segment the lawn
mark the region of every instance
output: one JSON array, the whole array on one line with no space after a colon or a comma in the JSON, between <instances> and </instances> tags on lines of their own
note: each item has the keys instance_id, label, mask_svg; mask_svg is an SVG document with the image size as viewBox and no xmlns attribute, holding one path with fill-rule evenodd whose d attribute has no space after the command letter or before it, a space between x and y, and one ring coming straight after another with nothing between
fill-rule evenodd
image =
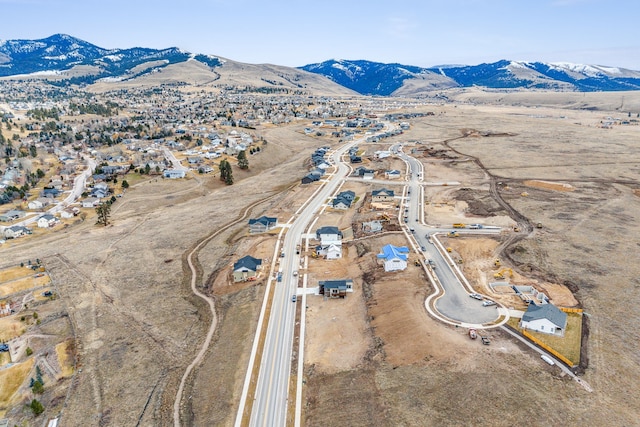
<instances>
[{"instance_id":1,"label":"lawn","mask_svg":"<svg viewBox=\"0 0 640 427\"><path fill-rule=\"evenodd\" d=\"M582 329L582 313L567 313L567 327L564 336L559 336L536 332L527 331L533 336L541 342L547 345L561 354L576 365L578 365L580 361L581 333ZM507 323L519 331L521 331L518 324L520 319L511 318Z\"/></svg>"}]
</instances>

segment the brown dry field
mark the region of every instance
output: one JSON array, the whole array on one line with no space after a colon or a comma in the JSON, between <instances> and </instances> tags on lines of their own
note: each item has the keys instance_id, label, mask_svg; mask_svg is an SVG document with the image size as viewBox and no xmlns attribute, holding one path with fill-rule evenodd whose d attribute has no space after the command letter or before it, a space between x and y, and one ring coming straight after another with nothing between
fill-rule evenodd
<instances>
[{"instance_id":1,"label":"brown dry field","mask_svg":"<svg viewBox=\"0 0 640 427\"><path fill-rule=\"evenodd\" d=\"M446 154L446 158L424 155L426 181L460 181L460 186L427 186L424 192L431 204L424 209L428 223L479 222L504 226L514 223L491 198L485 169L506 184L500 191L505 200L534 223L541 222L544 227L505 251L503 260L521 278L547 287L570 302L563 285L569 287L589 316L588 363L583 377L595 390L590 394L499 331L489 331L491 347L467 339L464 331L437 323L424 311L424 300L431 290L417 266L396 274L384 273L374 261L380 245L405 242L401 234L389 234L348 244L342 262L312 260L310 282L353 274L356 290L344 300L330 301L309 297L304 420L310 426L519 425L634 425L640 412L640 398L631 392L640 384L639 336L636 319L638 266L617 254L637 254L638 196L633 192L640 187L638 156L633 148L640 133L640 127L597 128L600 119L620 112L563 110L547 107L449 105L426 107L437 115L413 121L411 130L387 142L419 140ZM91 219L3 249L3 254L14 259L41 259L45 263L77 331L81 372L77 373L62 418L62 426L111 425L172 426L172 408L179 377L197 352L210 321L207 308L190 294L182 259L197 242L236 217L245 206L282 191L304 175L311 150L328 142L301 135L302 124L263 131L270 144L262 154L250 157L251 171L233 170L236 183L230 188L204 176L182 181L146 181L130 188L114 207L111 227L97 228ZM245 254L270 258L268 237L246 236L246 220L220 234L198 253L203 286L215 297L219 325L211 348L188 382L184 418L189 426L232 425L264 290L261 281L238 285L228 284L229 265ZM249 216L274 215L286 220L313 186L286 192L254 207ZM481 280L483 266L495 258L495 242L468 243L462 238L454 242L473 276ZM573 192L527 185L527 179L571 184ZM317 224L350 226L342 213L330 212ZM354 189L361 198L372 185L348 180L342 189Z\"/></svg>"}]
</instances>

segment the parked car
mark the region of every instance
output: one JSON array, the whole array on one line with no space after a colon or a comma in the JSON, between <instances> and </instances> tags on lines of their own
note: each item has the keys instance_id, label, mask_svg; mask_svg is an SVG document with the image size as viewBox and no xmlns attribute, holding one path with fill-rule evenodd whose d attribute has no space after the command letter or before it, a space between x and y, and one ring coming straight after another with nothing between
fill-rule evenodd
<instances>
[{"instance_id":1,"label":"parked car","mask_svg":"<svg viewBox=\"0 0 640 427\"><path fill-rule=\"evenodd\" d=\"M9 351L9 347L8 344L3 344L5 343L1 344L0 345L0 352L7 352Z\"/></svg>"},{"instance_id":2,"label":"parked car","mask_svg":"<svg viewBox=\"0 0 640 427\"><path fill-rule=\"evenodd\" d=\"M483 299L482 295L481 295L477 293L473 293L468 295L470 296L470 297L478 300L482 300Z\"/></svg>"},{"instance_id":3,"label":"parked car","mask_svg":"<svg viewBox=\"0 0 640 427\"><path fill-rule=\"evenodd\" d=\"M481 336L481 338L482 344L487 345L491 344L490 343L490 342L489 338L485 336Z\"/></svg>"},{"instance_id":4,"label":"parked car","mask_svg":"<svg viewBox=\"0 0 640 427\"><path fill-rule=\"evenodd\" d=\"M486 300L481 304L486 307L496 305L496 302L491 300Z\"/></svg>"},{"instance_id":5,"label":"parked car","mask_svg":"<svg viewBox=\"0 0 640 427\"><path fill-rule=\"evenodd\" d=\"M293 275L295 278L298 274L298 272L296 271L295 272L294 270Z\"/></svg>"},{"instance_id":6,"label":"parked car","mask_svg":"<svg viewBox=\"0 0 640 427\"><path fill-rule=\"evenodd\" d=\"M292 300L293 303L294 301L294 304L297 300L297 295L294 294L292 297L291 301Z\"/></svg>"}]
</instances>

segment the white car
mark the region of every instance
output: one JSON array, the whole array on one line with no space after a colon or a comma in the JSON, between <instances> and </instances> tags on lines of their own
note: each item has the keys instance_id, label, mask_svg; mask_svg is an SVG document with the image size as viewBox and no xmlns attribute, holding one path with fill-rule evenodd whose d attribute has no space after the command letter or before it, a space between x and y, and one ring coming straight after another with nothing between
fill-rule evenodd
<instances>
[{"instance_id":1,"label":"white car","mask_svg":"<svg viewBox=\"0 0 640 427\"><path fill-rule=\"evenodd\" d=\"M298 274L298 272L297 271L293 271L293 275L295 278Z\"/></svg>"},{"instance_id":2,"label":"white car","mask_svg":"<svg viewBox=\"0 0 640 427\"><path fill-rule=\"evenodd\" d=\"M482 295L481 295L477 293L473 293L468 295L470 296L470 297L478 300L482 300L483 299Z\"/></svg>"},{"instance_id":3,"label":"white car","mask_svg":"<svg viewBox=\"0 0 640 427\"><path fill-rule=\"evenodd\" d=\"M496 305L496 302L491 300L487 300L483 302L482 305L486 307Z\"/></svg>"}]
</instances>

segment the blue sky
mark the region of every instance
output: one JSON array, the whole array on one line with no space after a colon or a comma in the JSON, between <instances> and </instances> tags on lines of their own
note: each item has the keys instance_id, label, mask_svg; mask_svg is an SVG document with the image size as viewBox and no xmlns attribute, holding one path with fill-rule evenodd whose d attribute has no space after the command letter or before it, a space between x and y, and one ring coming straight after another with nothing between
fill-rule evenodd
<instances>
[{"instance_id":1,"label":"blue sky","mask_svg":"<svg viewBox=\"0 0 640 427\"><path fill-rule=\"evenodd\" d=\"M159 48L176 46L192 52L216 55L242 62L299 66L331 59L361 59L389 63L394 62L425 67L444 64L477 64L501 59L607 65L640 70L640 33L637 29L640 5L637 0L392 0L181 0L0 0L1 22L0 39L38 39L57 33L69 34L105 48L124 48L137 46Z\"/></svg>"}]
</instances>

